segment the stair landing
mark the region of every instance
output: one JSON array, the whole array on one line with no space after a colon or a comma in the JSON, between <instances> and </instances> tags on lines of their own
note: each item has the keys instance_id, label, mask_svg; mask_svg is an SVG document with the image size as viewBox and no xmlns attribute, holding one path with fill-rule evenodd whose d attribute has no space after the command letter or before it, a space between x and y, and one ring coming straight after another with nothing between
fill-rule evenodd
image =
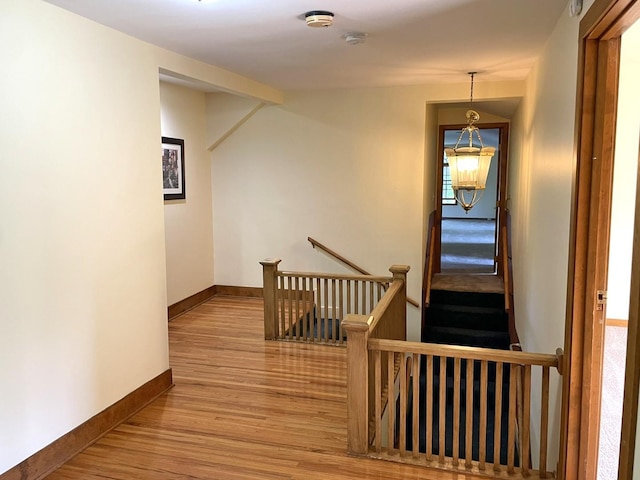
<instances>
[{"instance_id":1,"label":"stair landing","mask_svg":"<svg viewBox=\"0 0 640 480\"><path fill-rule=\"evenodd\" d=\"M495 293L504 294L504 282L502 277L492 274L446 274L438 273L433 275L431 287L432 290L440 290L466 292L491 293Z\"/></svg>"}]
</instances>

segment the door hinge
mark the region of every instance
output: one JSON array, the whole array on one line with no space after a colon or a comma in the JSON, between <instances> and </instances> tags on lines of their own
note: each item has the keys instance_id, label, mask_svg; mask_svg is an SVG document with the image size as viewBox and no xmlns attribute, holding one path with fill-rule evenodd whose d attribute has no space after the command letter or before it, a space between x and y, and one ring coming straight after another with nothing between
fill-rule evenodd
<instances>
[{"instance_id":1,"label":"door hinge","mask_svg":"<svg viewBox=\"0 0 640 480\"><path fill-rule=\"evenodd\" d=\"M604 306L606 305L607 301L607 291L605 290L598 290L596 293L596 310L600 311L604 310Z\"/></svg>"}]
</instances>

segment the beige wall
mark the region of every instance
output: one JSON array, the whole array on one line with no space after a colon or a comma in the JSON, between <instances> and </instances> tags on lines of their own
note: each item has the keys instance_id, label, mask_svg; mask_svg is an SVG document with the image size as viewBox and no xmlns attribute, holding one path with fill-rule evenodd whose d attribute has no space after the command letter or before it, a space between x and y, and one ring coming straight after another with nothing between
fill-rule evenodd
<instances>
[{"instance_id":1,"label":"beige wall","mask_svg":"<svg viewBox=\"0 0 640 480\"><path fill-rule=\"evenodd\" d=\"M206 123L205 108L206 102L204 93L168 83L160 82L161 126L162 136L178 138L185 140L185 162L186 200L164 201L167 278L167 302L171 305L213 285L213 235L211 189L211 163L206 147L205 133Z\"/></svg>"},{"instance_id":2,"label":"beige wall","mask_svg":"<svg viewBox=\"0 0 640 480\"><path fill-rule=\"evenodd\" d=\"M517 329L525 351L552 353L563 345L565 320L572 185L575 169L574 136L579 17L570 17L567 9L561 17L540 58L528 77L526 94L513 120L510 162L510 206L512 214L515 301ZM551 418L559 418L561 396L560 377L553 373L551 391ZM551 423L550 435L552 456L548 465L555 465L559 435L559 420ZM539 437L539 422L533 421L532 434L536 444ZM539 411L540 399L533 395L534 410ZM584 14L591 2L585 2Z\"/></svg>"},{"instance_id":3,"label":"beige wall","mask_svg":"<svg viewBox=\"0 0 640 480\"><path fill-rule=\"evenodd\" d=\"M0 163L5 186L0 190L2 221L0 228L0 331L0 426L0 473L13 466L168 368L163 212L159 155L160 119L157 66L151 63L148 46L42 2L31 0L8 0L0 3L0 53L11 66L2 73L0 132L3 146Z\"/></svg>"},{"instance_id":4,"label":"beige wall","mask_svg":"<svg viewBox=\"0 0 640 480\"><path fill-rule=\"evenodd\" d=\"M0 192L0 386L0 473L6 471L168 368L167 325L166 317L167 295L164 219L160 162L160 116L159 68L164 68L237 93L276 103L282 99L281 92L215 67L208 66L142 42L38 0L3 0L0 4L0 54L9 67L4 70L0 92L0 136L3 145L0 164L4 185ZM187 190L188 200L209 195L194 186ZM167 125L167 134L183 135L178 125ZM187 163L195 159L187 142ZM205 134L200 130L198 143L202 146ZM187 178L200 181L197 172ZM202 105L199 115L204 126ZM206 189L207 173L201 189Z\"/></svg>"}]
</instances>

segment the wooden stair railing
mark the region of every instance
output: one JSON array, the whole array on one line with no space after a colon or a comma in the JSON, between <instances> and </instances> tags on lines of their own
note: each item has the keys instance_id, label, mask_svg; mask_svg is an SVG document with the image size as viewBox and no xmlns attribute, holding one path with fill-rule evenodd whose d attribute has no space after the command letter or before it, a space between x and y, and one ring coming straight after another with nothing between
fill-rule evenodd
<instances>
[{"instance_id":1,"label":"wooden stair railing","mask_svg":"<svg viewBox=\"0 0 640 480\"><path fill-rule=\"evenodd\" d=\"M348 369L354 370L347 382L354 381L360 394L366 390L374 395L374 399L359 399L359 411L349 403L349 453L358 455L467 473L514 478L551 478L553 474L548 465L548 431L553 420L549 419L549 388L551 368L561 374L562 352L552 355L411 342L369 338L364 346L360 341L348 346ZM517 371L522 371L523 385L521 424L516 424ZM530 437L531 424L534 417L540 417L540 439L536 448L532 448ZM479 419L479 433L476 441L472 435L475 414ZM365 415L369 408L373 408L373 421L366 430ZM534 413L532 396L540 394L540 410ZM536 470L532 466L531 451L539 451ZM423 438L418 435L421 422L428 427ZM453 416L447 420L445 404L453 410ZM493 429L491 449L488 440L489 428ZM366 337L367 330L360 324L361 336ZM451 441L445 440L445 421L447 434L452 436ZM534 369L541 369L540 375L533 375ZM452 382L443 382L452 374ZM431 422L437 410L439 415ZM471 416L465 412L477 412Z\"/></svg>"},{"instance_id":2,"label":"wooden stair railing","mask_svg":"<svg viewBox=\"0 0 640 480\"><path fill-rule=\"evenodd\" d=\"M502 259L505 302L505 310L508 315L508 323L510 342L513 350L520 351L521 347L515 324L514 291L513 277L512 258L511 225L511 217L508 211L506 213L506 225L501 226L500 239L501 244L500 247Z\"/></svg>"},{"instance_id":3,"label":"wooden stair railing","mask_svg":"<svg viewBox=\"0 0 640 480\"><path fill-rule=\"evenodd\" d=\"M393 266L389 269L394 276L353 275L279 271L280 259L267 259L261 262L263 266L264 326L265 339L344 345L346 337L346 332L343 327L345 318L351 314L368 316L386 302L389 297L390 287L396 279L397 272L409 268L404 266ZM394 311L394 315L402 315L406 322L406 312ZM401 306L406 310L406 297Z\"/></svg>"},{"instance_id":4,"label":"wooden stair railing","mask_svg":"<svg viewBox=\"0 0 640 480\"><path fill-rule=\"evenodd\" d=\"M347 353L347 412L348 416L347 433L348 452L363 455L367 453L369 445L373 439L374 430L372 430L374 412L394 403L394 397L387 394L395 381L400 363L385 363L378 365L384 379L376 383L374 380L375 370L370 367L374 362L373 352L368 350L368 341L377 338L389 338L402 341L406 339L406 277L409 267L405 265L394 265L390 269L393 274L393 281L382 299L370 315L348 315L343 323L348 336Z\"/></svg>"},{"instance_id":5,"label":"wooden stair railing","mask_svg":"<svg viewBox=\"0 0 640 480\"><path fill-rule=\"evenodd\" d=\"M366 275L372 275L368 271L357 265L345 257L311 237L308 237L308 240L311 244L313 248L319 248L332 257L336 260L340 262L359 273ZM420 304L415 300L407 296L406 302L417 308L420 308Z\"/></svg>"},{"instance_id":6,"label":"wooden stair railing","mask_svg":"<svg viewBox=\"0 0 640 480\"><path fill-rule=\"evenodd\" d=\"M428 220L425 259L423 270L422 289L422 293L423 307L421 313L421 332L425 332L427 324L427 308L429 307L431 300L431 288L433 276L436 234L435 217L436 212L432 210Z\"/></svg>"},{"instance_id":7,"label":"wooden stair railing","mask_svg":"<svg viewBox=\"0 0 640 480\"><path fill-rule=\"evenodd\" d=\"M436 234L435 217L436 212L434 210L430 215L428 220L425 262L423 272L423 288L424 308L428 307L430 303L431 285L433 276Z\"/></svg>"}]
</instances>

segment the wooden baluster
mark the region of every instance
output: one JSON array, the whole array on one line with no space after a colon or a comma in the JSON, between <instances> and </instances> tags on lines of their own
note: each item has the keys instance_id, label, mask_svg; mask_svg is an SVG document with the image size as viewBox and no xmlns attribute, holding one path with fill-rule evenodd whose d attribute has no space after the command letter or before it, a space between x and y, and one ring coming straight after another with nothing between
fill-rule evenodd
<instances>
[{"instance_id":1,"label":"wooden baluster","mask_svg":"<svg viewBox=\"0 0 640 480\"><path fill-rule=\"evenodd\" d=\"M420 382L420 372L421 368L420 361L420 354L413 354L413 372L414 370L412 387L413 399L412 426L412 446L413 458L415 459L419 458L419 404Z\"/></svg>"},{"instance_id":2,"label":"wooden baluster","mask_svg":"<svg viewBox=\"0 0 640 480\"><path fill-rule=\"evenodd\" d=\"M460 427L460 394L461 372L461 358L454 358L454 372L453 383L454 387L453 398L453 429L452 440L453 444L452 453L453 460L452 461L453 466L459 466Z\"/></svg>"},{"instance_id":3,"label":"wooden baluster","mask_svg":"<svg viewBox=\"0 0 640 480\"><path fill-rule=\"evenodd\" d=\"M369 438L368 431L369 412L368 397L369 393L368 358L368 346L369 328L366 317L354 315L348 315L344 322L348 337L347 348L347 440L348 452L353 454L364 455L368 453Z\"/></svg>"},{"instance_id":4,"label":"wooden baluster","mask_svg":"<svg viewBox=\"0 0 640 480\"><path fill-rule=\"evenodd\" d=\"M465 387L466 391L465 412L465 467L472 467L472 443L473 421L473 393L474 371L474 360L467 360L467 369Z\"/></svg>"},{"instance_id":5,"label":"wooden baluster","mask_svg":"<svg viewBox=\"0 0 640 480\"><path fill-rule=\"evenodd\" d=\"M367 310L366 306L367 304L366 300L367 294L366 296L367 290L366 285L367 281L362 281L362 293L361 302L362 310L362 314L366 314L370 313Z\"/></svg>"},{"instance_id":6,"label":"wooden baluster","mask_svg":"<svg viewBox=\"0 0 640 480\"><path fill-rule=\"evenodd\" d=\"M293 307L293 303L292 299L293 295L292 277L288 275L287 280L287 290L288 308L287 317L288 317L287 324L287 328L286 330L287 334L286 336L290 341L291 337L292 317Z\"/></svg>"},{"instance_id":7,"label":"wooden baluster","mask_svg":"<svg viewBox=\"0 0 640 480\"><path fill-rule=\"evenodd\" d=\"M281 328L278 334L277 338L281 339L284 337L286 330L286 310L285 287L285 281L284 277L279 277L279 293L278 291L279 300L280 318Z\"/></svg>"},{"instance_id":8,"label":"wooden baluster","mask_svg":"<svg viewBox=\"0 0 640 480\"><path fill-rule=\"evenodd\" d=\"M516 370L517 366L514 364L510 364L510 374L509 389L508 432L507 463L507 471L510 475L514 473L515 457L515 438L516 408Z\"/></svg>"},{"instance_id":9,"label":"wooden baluster","mask_svg":"<svg viewBox=\"0 0 640 480\"><path fill-rule=\"evenodd\" d=\"M542 373L542 393L541 404L540 447L540 451L539 474L540 478L547 478L547 450L548 436L549 396L549 382L550 368L544 365Z\"/></svg>"},{"instance_id":10,"label":"wooden baluster","mask_svg":"<svg viewBox=\"0 0 640 480\"><path fill-rule=\"evenodd\" d=\"M408 392L408 378L411 373L410 369L409 358L402 358L400 364L399 381L400 379L400 405L399 434L399 447L400 457L406 456L406 428L407 414Z\"/></svg>"},{"instance_id":11,"label":"wooden baluster","mask_svg":"<svg viewBox=\"0 0 640 480\"><path fill-rule=\"evenodd\" d=\"M376 303L379 302L382 296L383 287L381 283L377 283L377 294Z\"/></svg>"},{"instance_id":12,"label":"wooden baluster","mask_svg":"<svg viewBox=\"0 0 640 480\"><path fill-rule=\"evenodd\" d=\"M336 280L332 278L331 283L331 295L332 301L331 299L332 313L332 343L337 343L337 303L336 284Z\"/></svg>"},{"instance_id":13,"label":"wooden baluster","mask_svg":"<svg viewBox=\"0 0 640 480\"><path fill-rule=\"evenodd\" d=\"M321 333L322 309L322 284L320 278L316 278L316 296L317 296L315 308L314 321L311 327L312 329L311 333L314 342L320 341Z\"/></svg>"},{"instance_id":14,"label":"wooden baluster","mask_svg":"<svg viewBox=\"0 0 640 480\"><path fill-rule=\"evenodd\" d=\"M305 342L307 339L307 326L309 311L308 298L307 281L307 277L301 277L302 306L302 317L300 321L300 329L302 338Z\"/></svg>"},{"instance_id":15,"label":"wooden baluster","mask_svg":"<svg viewBox=\"0 0 640 480\"><path fill-rule=\"evenodd\" d=\"M282 261L279 259L266 259L260 262L263 267L263 286L264 308L264 338L270 340L276 339L278 335L277 312L277 292L278 264Z\"/></svg>"},{"instance_id":16,"label":"wooden baluster","mask_svg":"<svg viewBox=\"0 0 640 480\"><path fill-rule=\"evenodd\" d=\"M388 394L388 450L390 454L395 453L395 420L396 410L394 377L395 369L395 352L388 352L387 356L388 364L387 368L388 380L387 382Z\"/></svg>"},{"instance_id":17,"label":"wooden baluster","mask_svg":"<svg viewBox=\"0 0 640 480\"><path fill-rule=\"evenodd\" d=\"M374 296L374 282L368 282L369 284L369 313L373 310L375 305Z\"/></svg>"},{"instance_id":18,"label":"wooden baluster","mask_svg":"<svg viewBox=\"0 0 640 480\"><path fill-rule=\"evenodd\" d=\"M530 450L530 419L531 397L531 365L525 365L524 368L523 403L523 421L522 430L523 434L522 449L522 472L523 476L528 477L530 474L529 470Z\"/></svg>"},{"instance_id":19,"label":"wooden baluster","mask_svg":"<svg viewBox=\"0 0 640 480\"><path fill-rule=\"evenodd\" d=\"M344 341L344 336L342 322L344 319L345 314L344 305L344 293L343 288L344 288L342 279L340 279L338 283L339 305L339 315L340 319L338 332L339 338L339 342L341 345Z\"/></svg>"},{"instance_id":20,"label":"wooden baluster","mask_svg":"<svg viewBox=\"0 0 640 480\"><path fill-rule=\"evenodd\" d=\"M439 442L438 449L440 466L444 464L445 456L445 444L446 436L445 438L446 424L446 365L447 357L440 356L439 381Z\"/></svg>"},{"instance_id":21,"label":"wooden baluster","mask_svg":"<svg viewBox=\"0 0 640 480\"><path fill-rule=\"evenodd\" d=\"M382 418L382 380L381 376L382 372L381 367L381 353L378 349L374 351L375 385L375 449L377 454L381 454L382 444L382 430L381 426Z\"/></svg>"},{"instance_id":22,"label":"wooden baluster","mask_svg":"<svg viewBox=\"0 0 640 480\"><path fill-rule=\"evenodd\" d=\"M516 372L516 418L519 461L522 474L523 460L523 375L522 371L523 369L521 365L514 365Z\"/></svg>"},{"instance_id":23,"label":"wooden baluster","mask_svg":"<svg viewBox=\"0 0 640 480\"><path fill-rule=\"evenodd\" d=\"M355 280L354 283L354 296L353 300L354 306L354 313L358 314L359 312L359 281Z\"/></svg>"},{"instance_id":24,"label":"wooden baluster","mask_svg":"<svg viewBox=\"0 0 640 480\"><path fill-rule=\"evenodd\" d=\"M346 314L348 314L352 313L351 306L351 292L352 288L351 284L351 280L347 280L346 283L346 289L347 301L346 299L347 305L347 309Z\"/></svg>"},{"instance_id":25,"label":"wooden baluster","mask_svg":"<svg viewBox=\"0 0 640 480\"><path fill-rule=\"evenodd\" d=\"M300 277L296 276L295 279L295 289L294 293L295 297L295 339L299 341L300 340L301 320L300 322L301 317L300 306L301 301L300 288Z\"/></svg>"},{"instance_id":26,"label":"wooden baluster","mask_svg":"<svg viewBox=\"0 0 640 480\"><path fill-rule=\"evenodd\" d=\"M495 404L494 440L494 456L493 460L494 464L494 471L499 472L501 471L500 462L500 456L501 452L500 448L501 436L502 412L502 397L503 375L503 363L499 361L496 365Z\"/></svg>"},{"instance_id":27,"label":"wooden baluster","mask_svg":"<svg viewBox=\"0 0 640 480\"><path fill-rule=\"evenodd\" d=\"M327 343L329 336L329 331L328 329L330 312L329 311L329 291L328 280L326 277L324 280L324 318L323 316L324 323L324 327L322 335L322 341Z\"/></svg>"},{"instance_id":28,"label":"wooden baluster","mask_svg":"<svg viewBox=\"0 0 640 480\"><path fill-rule=\"evenodd\" d=\"M484 360L481 363L480 386L480 421L479 442L480 440L479 449L479 468L481 471L486 469L486 448L487 426L487 417L488 373L488 362Z\"/></svg>"},{"instance_id":29,"label":"wooden baluster","mask_svg":"<svg viewBox=\"0 0 640 480\"><path fill-rule=\"evenodd\" d=\"M432 462L433 444L432 440L433 436L433 355L427 355L426 366L426 416L425 421L426 443L426 461Z\"/></svg>"}]
</instances>

